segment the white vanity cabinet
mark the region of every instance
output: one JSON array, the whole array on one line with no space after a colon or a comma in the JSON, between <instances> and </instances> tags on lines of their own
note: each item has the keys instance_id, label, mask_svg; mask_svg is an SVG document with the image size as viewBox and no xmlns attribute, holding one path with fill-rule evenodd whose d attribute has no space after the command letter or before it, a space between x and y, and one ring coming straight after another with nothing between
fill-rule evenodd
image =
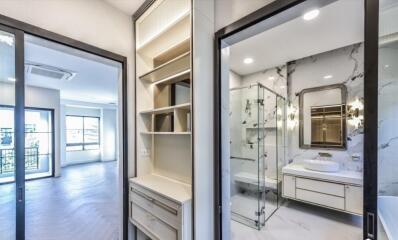
<instances>
[{"instance_id":1,"label":"white vanity cabinet","mask_svg":"<svg viewBox=\"0 0 398 240\"><path fill-rule=\"evenodd\" d=\"M304 202L353 214L362 215L363 209L363 187L357 182L355 178L350 180L347 176L342 177L344 173L333 176L333 173L317 173L307 172L308 170L299 172L296 165L296 169L288 168L283 171L282 197Z\"/></svg>"},{"instance_id":2,"label":"white vanity cabinet","mask_svg":"<svg viewBox=\"0 0 398 240\"><path fill-rule=\"evenodd\" d=\"M130 221L147 236L154 240L192 240L192 222L190 190L190 186L175 181L161 176L153 175L148 175L143 177L131 179L129 188L130 210Z\"/></svg>"}]
</instances>

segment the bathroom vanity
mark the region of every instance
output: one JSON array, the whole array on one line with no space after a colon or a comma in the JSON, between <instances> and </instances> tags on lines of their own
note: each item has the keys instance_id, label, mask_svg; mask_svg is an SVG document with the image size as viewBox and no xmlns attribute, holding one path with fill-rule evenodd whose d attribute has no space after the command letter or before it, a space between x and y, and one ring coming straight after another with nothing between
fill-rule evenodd
<instances>
[{"instance_id":1,"label":"bathroom vanity","mask_svg":"<svg viewBox=\"0 0 398 240\"><path fill-rule=\"evenodd\" d=\"M357 215L362 215L363 207L363 198L362 173L353 171L323 172L308 170L301 164L290 164L282 169L283 180L282 189L282 196L285 198L303 202L328 208Z\"/></svg>"}]
</instances>

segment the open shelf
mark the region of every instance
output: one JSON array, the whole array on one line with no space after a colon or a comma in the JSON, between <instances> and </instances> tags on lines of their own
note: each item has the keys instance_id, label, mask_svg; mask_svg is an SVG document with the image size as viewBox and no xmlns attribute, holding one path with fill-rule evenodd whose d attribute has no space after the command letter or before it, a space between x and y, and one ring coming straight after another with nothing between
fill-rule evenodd
<instances>
[{"instance_id":1,"label":"open shelf","mask_svg":"<svg viewBox=\"0 0 398 240\"><path fill-rule=\"evenodd\" d=\"M161 30L150 38L138 46L137 51L138 54L143 55L149 58L154 59L163 53L165 49L169 49L174 47L178 45L190 37L190 11L186 11L168 25Z\"/></svg>"},{"instance_id":2,"label":"open shelf","mask_svg":"<svg viewBox=\"0 0 398 240\"><path fill-rule=\"evenodd\" d=\"M177 76L181 73L186 71L190 69L190 52L187 52L167 62L144 74L139 77L142 80L150 82L154 82L161 81L167 79L172 79L173 76Z\"/></svg>"},{"instance_id":3,"label":"open shelf","mask_svg":"<svg viewBox=\"0 0 398 240\"><path fill-rule=\"evenodd\" d=\"M158 114L173 113L175 109L184 109L189 110L191 105L190 103L184 103L186 104L181 104L173 106L166 107L154 109L142 111L141 110L140 114Z\"/></svg>"}]
</instances>

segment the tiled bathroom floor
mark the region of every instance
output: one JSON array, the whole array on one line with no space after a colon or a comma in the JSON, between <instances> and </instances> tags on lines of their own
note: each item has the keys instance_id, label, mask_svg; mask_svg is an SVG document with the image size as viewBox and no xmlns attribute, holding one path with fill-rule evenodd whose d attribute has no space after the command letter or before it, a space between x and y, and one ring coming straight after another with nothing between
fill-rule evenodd
<instances>
[{"instance_id":1,"label":"tiled bathroom floor","mask_svg":"<svg viewBox=\"0 0 398 240\"><path fill-rule=\"evenodd\" d=\"M263 229L259 231L236 222L232 220L231 227L231 240L306 240L362 240L362 218L318 207L291 201L286 201L268 221Z\"/></svg>"}]
</instances>

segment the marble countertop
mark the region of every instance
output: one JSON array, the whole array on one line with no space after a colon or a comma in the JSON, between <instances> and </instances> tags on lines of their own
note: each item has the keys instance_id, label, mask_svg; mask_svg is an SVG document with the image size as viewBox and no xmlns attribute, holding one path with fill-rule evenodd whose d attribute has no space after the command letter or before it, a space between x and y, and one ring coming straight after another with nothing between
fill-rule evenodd
<instances>
[{"instance_id":1,"label":"marble countertop","mask_svg":"<svg viewBox=\"0 0 398 240\"><path fill-rule=\"evenodd\" d=\"M282 173L305 177L308 177L317 179L343 183L359 185L363 186L363 176L362 172L350 171L342 170L338 172L322 172L314 171L306 169L303 165L293 163L286 166L282 168Z\"/></svg>"},{"instance_id":2,"label":"marble countertop","mask_svg":"<svg viewBox=\"0 0 398 240\"><path fill-rule=\"evenodd\" d=\"M134 183L142 187L155 192L162 196L182 204L191 200L192 191L191 185L180 182L166 177L154 174L150 174L141 176L134 178L130 178L130 182Z\"/></svg>"}]
</instances>

